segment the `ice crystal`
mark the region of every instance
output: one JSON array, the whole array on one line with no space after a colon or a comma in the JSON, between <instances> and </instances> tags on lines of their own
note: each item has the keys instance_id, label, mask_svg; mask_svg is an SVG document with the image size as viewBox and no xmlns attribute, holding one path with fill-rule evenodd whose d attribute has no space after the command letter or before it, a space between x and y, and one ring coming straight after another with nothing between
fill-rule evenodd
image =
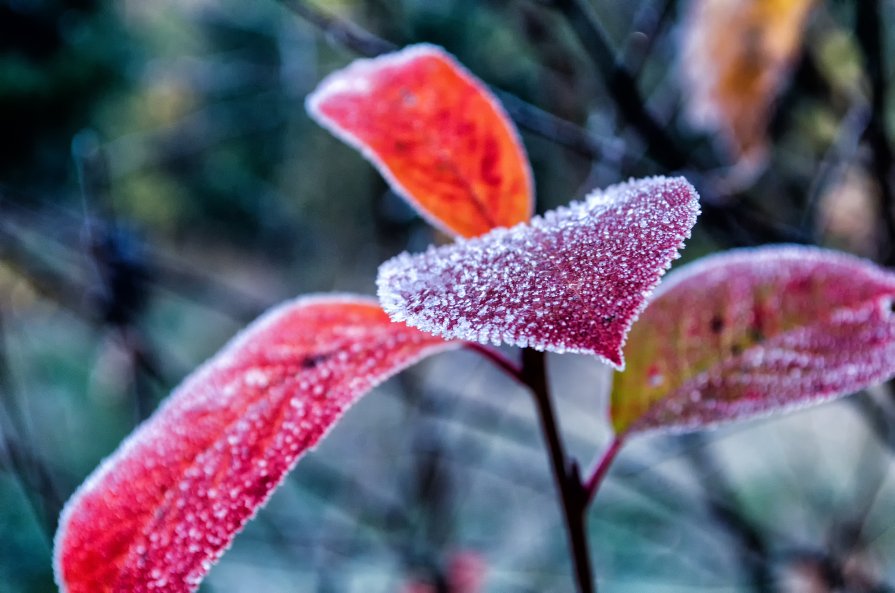
<instances>
[{"instance_id":1,"label":"ice crystal","mask_svg":"<svg viewBox=\"0 0 895 593\"><path fill-rule=\"evenodd\" d=\"M497 229L482 237L462 241L417 255L402 254L381 265L377 282L380 301L391 317L440 336L494 344L502 343L545 350L594 353L618 368L623 368L622 348L626 334L648 296L687 238L698 214L698 197L693 187L682 178L655 177L620 184L591 194L586 200L555 210L509 229Z\"/></svg>"},{"instance_id":2,"label":"ice crystal","mask_svg":"<svg viewBox=\"0 0 895 593\"><path fill-rule=\"evenodd\" d=\"M205 573L305 451L317 443L353 402L381 381L423 357L453 345L401 324L392 323L374 301L358 297L306 297L281 306L257 321L182 384L165 404L102 464L69 501L61 518L54 549L56 578L63 593L152 592L182 593L195 590Z\"/></svg>"},{"instance_id":3,"label":"ice crystal","mask_svg":"<svg viewBox=\"0 0 895 593\"><path fill-rule=\"evenodd\" d=\"M842 396L892 377L895 372L895 321L891 309L895 293L895 276L865 260L817 248L789 246L734 251L703 259L669 275L631 333L627 349L628 369L614 381L611 414L616 430L626 432L693 429L732 420L770 414Z\"/></svg>"}]
</instances>

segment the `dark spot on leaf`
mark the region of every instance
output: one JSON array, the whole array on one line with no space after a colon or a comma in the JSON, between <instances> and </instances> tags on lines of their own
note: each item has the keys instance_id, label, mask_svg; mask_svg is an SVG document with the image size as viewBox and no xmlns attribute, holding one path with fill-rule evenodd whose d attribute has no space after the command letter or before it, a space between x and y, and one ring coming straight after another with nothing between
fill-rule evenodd
<instances>
[{"instance_id":1,"label":"dark spot on leaf","mask_svg":"<svg viewBox=\"0 0 895 593\"><path fill-rule=\"evenodd\" d=\"M312 369L320 364L326 360L330 357L330 353L322 353L320 354L310 355L302 359L300 365L303 370L307 370Z\"/></svg>"},{"instance_id":2,"label":"dark spot on leaf","mask_svg":"<svg viewBox=\"0 0 895 593\"><path fill-rule=\"evenodd\" d=\"M733 356L737 356L742 352L743 348L739 344L735 344L731 346L731 352Z\"/></svg>"},{"instance_id":3,"label":"dark spot on leaf","mask_svg":"<svg viewBox=\"0 0 895 593\"><path fill-rule=\"evenodd\" d=\"M720 315L716 314L711 318L710 323L710 329L713 334L718 334L722 331L724 327L724 323L723 319Z\"/></svg>"},{"instance_id":4,"label":"dark spot on leaf","mask_svg":"<svg viewBox=\"0 0 895 593\"><path fill-rule=\"evenodd\" d=\"M605 327L609 325L616 319L616 315L606 315L601 318L601 321Z\"/></svg>"}]
</instances>

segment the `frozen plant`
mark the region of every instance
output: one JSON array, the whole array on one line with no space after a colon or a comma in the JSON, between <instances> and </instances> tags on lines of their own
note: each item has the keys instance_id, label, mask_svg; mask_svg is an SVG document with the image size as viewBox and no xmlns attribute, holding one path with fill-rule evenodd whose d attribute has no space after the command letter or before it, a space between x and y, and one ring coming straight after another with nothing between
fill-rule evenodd
<instances>
[{"instance_id":1,"label":"frozen plant","mask_svg":"<svg viewBox=\"0 0 895 593\"><path fill-rule=\"evenodd\" d=\"M818 249L788 246L726 252L678 269L651 293L689 235L699 210L697 193L685 179L657 177L630 181L591 194L585 200L532 219L532 178L524 150L502 108L481 83L437 47L422 45L370 60L361 60L327 78L307 102L312 116L371 160L397 191L439 228L458 237L454 243L415 255L402 254L381 266L378 281L379 301L355 295L315 295L284 303L257 320L197 371L89 477L65 506L55 544L55 569L60 588L71 593L194 591L212 564L300 458L324 436L356 400L384 380L426 356L464 346L477 350L532 391L563 511L579 592L595 590L584 518L611 463L626 440L647 431L695 429L827 400L888 379L895 371L894 276L866 261ZM584 475L564 450L546 380L544 352L587 352L616 368L609 413L616 437ZM522 347L520 363L490 348L498 343Z\"/></svg>"}]
</instances>

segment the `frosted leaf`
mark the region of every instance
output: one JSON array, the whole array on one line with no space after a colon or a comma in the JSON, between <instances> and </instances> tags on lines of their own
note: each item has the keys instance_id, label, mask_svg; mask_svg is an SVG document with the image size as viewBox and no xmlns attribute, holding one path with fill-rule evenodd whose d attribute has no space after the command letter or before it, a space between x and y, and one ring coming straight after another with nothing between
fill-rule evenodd
<instances>
[{"instance_id":1,"label":"frosted leaf","mask_svg":"<svg viewBox=\"0 0 895 593\"><path fill-rule=\"evenodd\" d=\"M383 175L394 189L434 225L451 234L468 237L480 235L496 227L509 226L530 219L533 206L533 183L527 156L511 121L483 83L470 74L449 54L436 46L421 44L372 59L358 59L344 69L329 75L307 99L307 113L336 136L360 151Z\"/></svg>"},{"instance_id":2,"label":"frosted leaf","mask_svg":"<svg viewBox=\"0 0 895 593\"><path fill-rule=\"evenodd\" d=\"M356 400L380 382L427 355L449 348L454 345L390 320L373 300L349 296L304 297L284 304L263 316L181 384L158 411L135 431L79 488L64 509L54 545L54 570L62 593L149 592L181 593L196 590L203 576L305 451L316 444Z\"/></svg>"},{"instance_id":3,"label":"frosted leaf","mask_svg":"<svg viewBox=\"0 0 895 593\"><path fill-rule=\"evenodd\" d=\"M626 350L628 369L615 377L611 401L611 418L618 433L694 429L721 422L771 414L848 394L892 377L895 372L895 318L891 312L895 289L895 276L865 260L817 248L789 246L734 251L709 257L675 271L663 282L632 332Z\"/></svg>"},{"instance_id":4,"label":"frosted leaf","mask_svg":"<svg viewBox=\"0 0 895 593\"><path fill-rule=\"evenodd\" d=\"M377 282L380 302L391 317L440 336L494 344L502 343L543 350L594 353L617 368L623 368L622 347L627 333L649 294L688 236L698 213L698 197L693 187L682 178L653 177L621 184L591 194L586 200L561 208L509 229L497 229L482 237L464 240L417 255L402 254L381 265Z\"/></svg>"}]
</instances>

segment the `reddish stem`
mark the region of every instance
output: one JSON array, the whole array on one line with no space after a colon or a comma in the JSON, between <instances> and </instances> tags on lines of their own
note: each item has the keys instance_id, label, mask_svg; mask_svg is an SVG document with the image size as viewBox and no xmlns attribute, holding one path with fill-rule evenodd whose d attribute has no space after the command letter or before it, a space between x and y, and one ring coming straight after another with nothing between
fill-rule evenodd
<instances>
[{"instance_id":1,"label":"reddish stem","mask_svg":"<svg viewBox=\"0 0 895 593\"><path fill-rule=\"evenodd\" d=\"M522 369L520 364L513 361L498 350L494 348L473 342L466 342L464 346L469 349L477 352L487 358L493 363L516 380L522 383L525 383L522 376Z\"/></svg>"},{"instance_id":2,"label":"reddish stem","mask_svg":"<svg viewBox=\"0 0 895 593\"><path fill-rule=\"evenodd\" d=\"M589 506L592 502L602 482L609 470L615 458L621 449L624 442L623 438L618 436L614 436L610 444L598 458L588 478L583 485L586 495L586 501L585 506Z\"/></svg>"}]
</instances>

